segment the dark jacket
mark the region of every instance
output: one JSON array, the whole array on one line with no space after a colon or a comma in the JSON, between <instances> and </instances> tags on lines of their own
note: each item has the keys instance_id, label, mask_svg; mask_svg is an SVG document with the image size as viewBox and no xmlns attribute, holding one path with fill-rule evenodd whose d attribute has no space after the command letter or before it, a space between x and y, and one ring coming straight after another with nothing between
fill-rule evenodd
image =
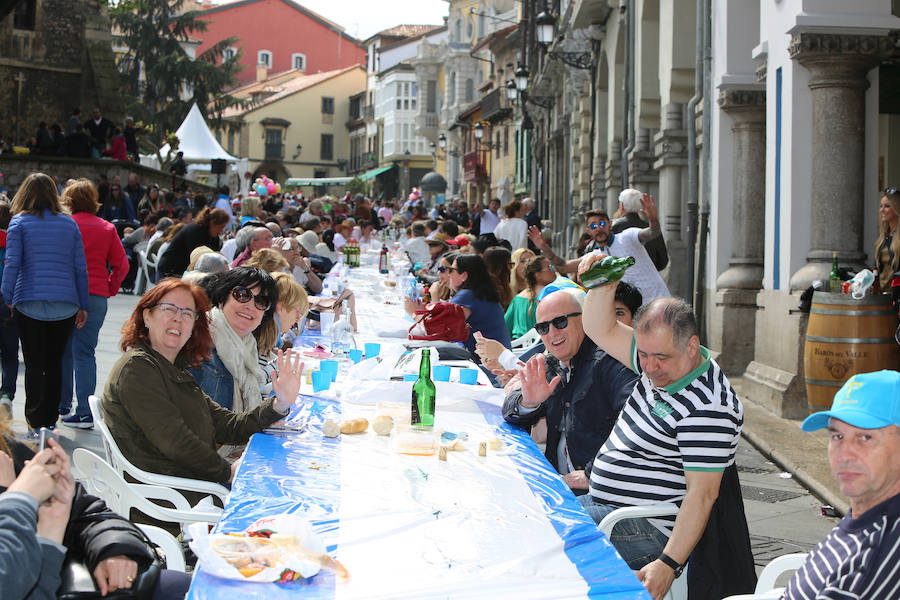
<instances>
[{"instance_id":1,"label":"dark jacket","mask_svg":"<svg viewBox=\"0 0 900 600\"><path fill-rule=\"evenodd\" d=\"M557 452L562 430L565 430L567 449L575 471L590 468L597 453L611 432L621 410L634 388L637 376L623 365L598 348L586 335L579 350L570 362L571 373L568 383L562 381L547 400L534 411L526 414L519 414L519 401L522 396L521 390L514 391L504 399L503 414L506 422L525 427L535 424L541 417L547 417L547 439L545 456L558 471ZM558 360L547 352L547 381L560 373Z\"/></svg>"},{"instance_id":2,"label":"dark jacket","mask_svg":"<svg viewBox=\"0 0 900 600\"><path fill-rule=\"evenodd\" d=\"M658 272L662 270L667 266L669 260L666 245L662 234L645 243L644 246L654 265ZM637 213L627 213L625 216L615 219L612 225L612 233L616 234L626 229L635 227L643 229L648 227L648 223L640 218Z\"/></svg>"},{"instance_id":3,"label":"dark jacket","mask_svg":"<svg viewBox=\"0 0 900 600\"><path fill-rule=\"evenodd\" d=\"M715 600L732 595L753 593L757 579L738 475L737 468L734 464L725 469L720 487L719 495L711 510L705 531L691 554L688 572L688 599L693 600Z\"/></svg>"},{"instance_id":4,"label":"dark jacket","mask_svg":"<svg viewBox=\"0 0 900 600\"><path fill-rule=\"evenodd\" d=\"M188 367L188 371L193 376L204 393L220 406L229 410L233 410L235 379L222 361L214 347L211 358L202 362L199 367Z\"/></svg>"},{"instance_id":5,"label":"dark jacket","mask_svg":"<svg viewBox=\"0 0 900 600\"><path fill-rule=\"evenodd\" d=\"M69 556L83 562L92 573L99 561L115 556L123 555L135 560L141 566L147 565L153 558L140 531L130 521L109 509L104 501L88 493L80 483L76 483L75 492L68 524L63 541ZM35 454L28 446L7 436L6 441L12 453L17 474L22 470L25 461L31 459ZM0 492L5 491L1 486Z\"/></svg>"},{"instance_id":6,"label":"dark jacket","mask_svg":"<svg viewBox=\"0 0 900 600\"><path fill-rule=\"evenodd\" d=\"M221 407L204 394L191 374L186 371L184 357L180 355L174 364L144 344L127 351L117 362L109 375L102 400L103 413L112 434L124 455L139 468L156 473L224 483L230 481L231 465L217 453L217 444L245 444L253 433L259 432L284 416L273 409L271 400L266 400L255 409L237 414Z\"/></svg>"},{"instance_id":7,"label":"dark jacket","mask_svg":"<svg viewBox=\"0 0 900 600\"><path fill-rule=\"evenodd\" d=\"M542 226L540 217L537 213L536 207L535 209L526 214L524 218L529 228L532 226L534 226L541 230ZM533 253L538 253L538 249L530 239L528 241L528 247Z\"/></svg>"},{"instance_id":8,"label":"dark jacket","mask_svg":"<svg viewBox=\"0 0 900 600\"><path fill-rule=\"evenodd\" d=\"M85 131L89 134L92 139L92 143L94 147L100 150L104 149L108 140L111 136L114 129L112 122L104 117L101 117L100 122L96 124L93 118L89 118L84 124Z\"/></svg>"},{"instance_id":9,"label":"dark jacket","mask_svg":"<svg viewBox=\"0 0 900 600\"><path fill-rule=\"evenodd\" d=\"M217 237L210 236L209 227L204 227L197 223L190 223L180 230L171 241L165 253L161 256L158 269L163 275L181 277L190 262L190 255L193 250L201 246L206 246L217 252L222 248L222 241Z\"/></svg>"}]
</instances>

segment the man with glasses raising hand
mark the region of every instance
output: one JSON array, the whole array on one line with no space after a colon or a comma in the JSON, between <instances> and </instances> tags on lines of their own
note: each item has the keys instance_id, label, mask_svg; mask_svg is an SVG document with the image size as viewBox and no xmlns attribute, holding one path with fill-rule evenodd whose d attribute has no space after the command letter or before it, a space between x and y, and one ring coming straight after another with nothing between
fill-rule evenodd
<instances>
[{"instance_id":1,"label":"man with glasses raising hand","mask_svg":"<svg viewBox=\"0 0 900 600\"><path fill-rule=\"evenodd\" d=\"M651 195L645 193L641 199L642 209L649 222L649 226L645 228L629 228L616 234L612 234L612 221L604 210L593 210L586 213L587 231L592 239L586 247L586 253L600 253L621 258L629 256L635 258L635 264L625 274L622 280L638 288L646 303L657 297L670 295L667 286L657 271L652 260L644 247L645 244L661 235L657 208ZM579 259L566 261L556 255L535 227L530 227L529 238L561 273L575 273L578 268Z\"/></svg>"},{"instance_id":2,"label":"man with glasses raising hand","mask_svg":"<svg viewBox=\"0 0 900 600\"><path fill-rule=\"evenodd\" d=\"M584 494L588 488L588 479L593 458L608 436L636 381L635 375L617 361L598 348L590 338L586 337L582 325L581 291L567 290L552 292L538 304L535 328L548 351L531 358L520 373L521 388L508 394L504 401L503 412L505 420L514 425L528 427L547 417L547 439L545 455L576 494Z\"/></svg>"}]
</instances>

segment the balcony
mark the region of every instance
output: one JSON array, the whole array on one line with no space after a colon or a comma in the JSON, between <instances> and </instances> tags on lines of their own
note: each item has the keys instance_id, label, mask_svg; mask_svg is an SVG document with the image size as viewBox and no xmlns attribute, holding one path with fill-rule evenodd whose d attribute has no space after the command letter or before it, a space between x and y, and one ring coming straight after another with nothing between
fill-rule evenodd
<instances>
[{"instance_id":1,"label":"balcony","mask_svg":"<svg viewBox=\"0 0 900 600\"><path fill-rule=\"evenodd\" d=\"M437 131L439 124L438 113L423 113L415 116L416 134L422 137L430 138L436 138Z\"/></svg>"},{"instance_id":2,"label":"balcony","mask_svg":"<svg viewBox=\"0 0 900 600\"><path fill-rule=\"evenodd\" d=\"M488 180L487 168L483 160L483 154L479 152L476 151L467 153L463 157L464 180L468 182L471 181L484 181Z\"/></svg>"},{"instance_id":3,"label":"balcony","mask_svg":"<svg viewBox=\"0 0 900 600\"><path fill-rule=\"evenodd\" d=\"M364 153L362 156L362 169L368 170L374 168L378 166L378 161L376 153Z\"/></svg>"}]
</instances>

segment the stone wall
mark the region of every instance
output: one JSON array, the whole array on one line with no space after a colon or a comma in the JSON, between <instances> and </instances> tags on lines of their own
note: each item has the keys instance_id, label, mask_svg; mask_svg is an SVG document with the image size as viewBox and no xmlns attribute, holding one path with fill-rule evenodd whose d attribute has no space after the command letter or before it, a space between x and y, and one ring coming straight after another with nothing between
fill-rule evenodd
<instances>
[{"instance_id":1,"label":"stone wall","mask_svg":"<svg viewBox=\"0 0 900 600\"><path fill-rule=\"evenodd\" d=\"M0 182L0 188L7 187L11 190L18 186L30 173L42 172L55 177L62 183L68 179L84 177L95 181L102 174L111 179L118 174L124 185L130 172L135 173L142 185L157 183L162 188L172 188L173 179L171 174L131 162L105 159L99 160L62 157L45 157L34 155L17 155L6 153L0 155L0 173L4 174ZM214 192L214 188L189 180L178 177L175 184L183 182L189 184L192 190L209 194Z\"/></svg>"}]
</instances>

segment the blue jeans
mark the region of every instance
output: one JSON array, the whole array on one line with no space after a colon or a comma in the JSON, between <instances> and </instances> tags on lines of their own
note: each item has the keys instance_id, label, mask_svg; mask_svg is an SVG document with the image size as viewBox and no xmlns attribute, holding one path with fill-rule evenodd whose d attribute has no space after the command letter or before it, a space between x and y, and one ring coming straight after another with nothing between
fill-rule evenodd
<instances>
[{"instance_id":1,"label":"blue jeans","mask_svg":"<svg viewBox=\"0 0 900 600\"><path fill-rule=\"evenodd\" d=\"M79 416L87 416L91 414L87 398L95 392L97 376L95 354L99 333L106 316L108 299L102 296L90 295L87 310L87 320L82 328L73 330L65 349L61 363L62 375L61 395L59 405L60 409L67 410L71 407L73 391L73 374L75 381L75 391L77 403L75 414Z\"/></svg>"},{"instance_id":2,"label":"blue jeans","mask_svg":"<svg viewBox=\"0 0 900 600\"><path fill-rule=\"evenodd\" d=\"M668 540L667 536L645 518L621 520L614 528L610 536L610 541L631 569L638 570L658 557L663 550ZM598 523L611 512L620 507L596 502L589 493L578 498L580 502L595 523Z\"/></svg>"},{"instance_id":3,"label":"blue jeans","mask_svg":"<svg viewBox=\"0 0 900 600\"><path fill-rule=\"evenodd\" d=\"M0 394L5 394L12 400L15 395L18 370L18 352L19 346L17 329L10 310L0 296L0 369L2 369L2 384L0 384Z\"/></svg>"}]
</instances>

